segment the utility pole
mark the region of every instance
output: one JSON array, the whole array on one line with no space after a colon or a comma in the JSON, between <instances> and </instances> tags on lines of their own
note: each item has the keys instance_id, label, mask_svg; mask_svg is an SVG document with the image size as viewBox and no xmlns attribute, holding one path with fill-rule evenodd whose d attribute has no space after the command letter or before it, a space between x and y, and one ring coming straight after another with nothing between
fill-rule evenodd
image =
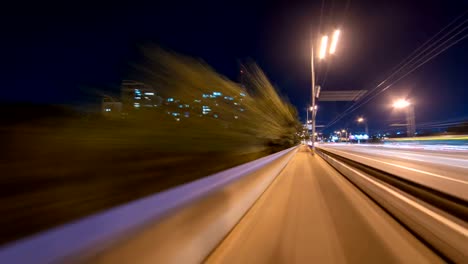
<instances>
[{"instance_id":1,"label":"utility pole","mask_svg":"<svg viewBox=\"0 0 468 264\"><path fill-rule=\"evenodd\" d=\"M414 137L415 135L416 130L415 125L415 120L414 107L413 105L409 105L406 110L407 110L407 132L407 136L410 137Z\"/></svg>"},{"instance_id":2,"label":"utility pole","mask_svg":"<svg viewBox=\"0 0 468 264\"><path fill-rule=\"evenodd\" d=\"M416 129L415 124L415 118L414 107L408 100L404 99L399 99L393 103L393 107L397 109L401 109L406 108L406 113L407 137L411 137L415 136Z\"/></svg>"},{"instance_id":3,"label":"utility pole","mask_svg":"<svg viewBox=\"0 0 468 264\"><path fill-rule=\"evenodd\" d=\"M311 87L312 95L312 148L314 148L315 144L315 125L316 115L317 111L316 111L315 92L315 79L314 60L314 52L313 43L311 46L311 67L312 85L312 89Z\"/></svg>"},{"instance_id":4,"label":"utility pole","mask_svg":"<svg viewBox=\"0 0 468 264\"><path fill-rule=\"evenodd\" d=\"M314 53L314 38L312 38L311 49L311 79L312 113L311 120L312 118L312 148L316 147L315 146L316 125L317 107L316 100L318 97L320 89L316 87L315 80L315 76ZM324 35L321 39L320 49L318 55L318 59L323 60L326 56L328 49L329 54L333 55L335 53L339 36L341 31L338 29L334 31L330 47L328 44L328 36Z\"/></svg>"}]
</instances>

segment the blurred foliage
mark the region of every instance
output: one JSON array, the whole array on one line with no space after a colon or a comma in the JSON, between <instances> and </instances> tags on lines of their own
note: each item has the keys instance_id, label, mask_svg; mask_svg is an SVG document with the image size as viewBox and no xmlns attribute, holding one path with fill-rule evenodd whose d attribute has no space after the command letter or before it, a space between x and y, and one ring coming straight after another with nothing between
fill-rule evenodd
<instances>
[{"instance_id":1,"label":"blurred foliage","mask_svg":"<svg viewBox=\"0 0 468 264\"><path fill-rule=\"evenodd\" d=\"M206 149L242 151L249 149L270 146L288 147L298 143L297 132L300 128L296 110L285 99L281 98L265 75L256 64L252 63L242 66L244 77L244 87L240 84L231 81L216 72L202 61L167 52L157 48L146 48L145 52L148 63L143 67L139 68L142 73L144 83L156 88L159 94L164 98L172 98L180 105L190 104L191 114L196 113L189 118L181 117L180 124L164 122L153 123L149 120L161 120L163 117L154 117L159 114L166 115L166 112L148 111L137 110L139 118L146 118L148 123L157 127L162 126L161 133L174 137L174 139L165 142L177 142L177 146L165 146L171 148L181 146L188 151L197 151ZM211 113L203 116L200 108L204 105L210 107ZM214 91L220 93L220 97L202 99L203 95L212 95ZM170 135L165 132L169 130L175 130ZM225 100L226 97L234 100Z\"/></svg>"},{"instance_id":2,"label":"blurred foliage","mask_svg":"<svg viewBox=\"0 0 468 264\"><path fill-rule=\"evenodd\" d=\"M181 116L178 122L167 110L178 105L165 105L158 108L133 109L124 115L109 119L98 115L78 113L64 106L8 105L2 107L0 134L2 150L0 154L0 239L0 243L5 242L135 199L235 166L296 144L298 140L296 133L300 128L295 109L278 95L262 71L254 64L245 65L245 88L239 84L225 78L199 60L171 53L155 48L145 49L147 63L139 68L143 82L155 87L163 98L173 97L177 103L189 105L190 117ZM197 102L203 94L222 93L222 97ZM201 114L201 107L196 104L209 104L212 110L208 115ZM224 96L234 98L227 101Z\"/></svg>"}]
</instances>

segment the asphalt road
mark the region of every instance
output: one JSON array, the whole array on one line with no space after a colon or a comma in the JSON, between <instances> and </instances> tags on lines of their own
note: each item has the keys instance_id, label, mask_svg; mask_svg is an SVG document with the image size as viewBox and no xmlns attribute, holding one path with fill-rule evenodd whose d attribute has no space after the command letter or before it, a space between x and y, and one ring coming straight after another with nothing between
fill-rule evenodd
<instances>
[{"instance_id":1,"label":"asphalt road","mask_svg":"<svg viewBox=\"0 0 468 264\"><path fill-rule=\"evenodd\" d=\"M443 261L406 230L317 155L313 156L307 147L302 145L291 161L224 240L207 259L207 263L442 263Z\"/></svg>"},{"instance_id":2,"label":"asphalt road","mask_svg":"<svg viewBox=\"0 0 468 264\"><path fill-rule=\"evenodd\" d=\"M439 191L455 196L468 202L468 151L436 151L406 148L394 148L381 146L340 144L321 144L319 147L339 155L382 170Z\"/></svg>"}]
</instances>

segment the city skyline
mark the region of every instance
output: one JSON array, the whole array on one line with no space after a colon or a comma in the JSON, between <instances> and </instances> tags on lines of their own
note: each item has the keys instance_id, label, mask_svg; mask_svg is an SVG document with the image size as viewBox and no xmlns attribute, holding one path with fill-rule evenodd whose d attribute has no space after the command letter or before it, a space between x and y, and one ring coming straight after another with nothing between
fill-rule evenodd
<instances>
[{"instance_id":1,"label":"city skyline","mask_svg":"<svg viewBox=\"0 0 468 264\"><path fill-rule=\"evenodd\" d=\"M4 18L18 21L5 31L9 41L2 43L7 69L3 71L6 88L0 99L6 102L32 102L80 105L99 104L101 92L118 93L121 79L136 79L134 67L143 60L139 49L149 43L156 43L168 49L204 60L216 70L235 82L239 73L239 60L250 58L258 63L276 86L297 108L301 119L305 120L305 107L310 104L310 83L308 53L312 32L326 31L339 26L342 30L341 42L337 49L337 58L327 64L317 65L317 78L324 90L370 90L391 73L391 69L456 17L462 14L463 4L453 2L440 7L438 1L427 1L422 9L417 3L385 1L371 5L364 1L331 5L327 4L321 13L320 2L310 4L278 2L267 4L257 3L244 10L241 1L226 8L213 2L204 2L183 8L165 3L151 3L143 1L130 7L126 4L118 4L109 9L106 4L95 5L91 11L86 4L77 6L73 13L66 5L54 7L70 15L59 24L52 24L61 15L49 12L46 4L36 7L45 12L38 14L21 12L21 8L13 5L11 11ZM468 60L467 41L462 41L400 81L387 91L339 122L335 128L352 126L357 116L367 115L370 128L382 128L404 118L389 107L388 103L394 97L408 96L415 99L417 122L426 123L467 117L468 113L463 100L467 78L463 73L464 66L457 66ZM323 103L318 118L318 124L325 125L334 120L348 105L341 103ZM194 23L189 24L176 22L175 14L182 14ZM154 27L153 23L164 23L168 27ZM34 25L25 17L36 18ZM438 94L436 101L433 94Z\"/></svg>"}]
</instances>

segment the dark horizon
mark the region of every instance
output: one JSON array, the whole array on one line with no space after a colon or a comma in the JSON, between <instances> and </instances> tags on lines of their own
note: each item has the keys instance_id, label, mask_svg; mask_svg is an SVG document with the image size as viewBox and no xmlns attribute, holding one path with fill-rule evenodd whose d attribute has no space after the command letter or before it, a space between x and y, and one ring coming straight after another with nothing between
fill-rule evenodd
<instances>
[{"instance_id":1,"label":"dark horizon","mask_svg":"<svg viewBox=\"0 0 468 264\"><path fill-rule=\"evenodd\" d=\"M327 65L317 64L318 80L325 90L340 90L371 89L391 73L391 69L456 17L463 13L464 3L429 1L424 4L388 1L377 3L366 1L346 1L334 3L318 1L306 4L284 2L247 4L239 2L224 4L213 2L180 5L165 3L142 2L135 4L89 4L61 5L33 4L26 10L19 6L11 6L3 17L7 41L1 44L4 52L3 91L0 101L63 104L79 106L96 105L100 100L100 95L107 93L118 94L121 80L133 77L134 65L145 62L139 50L142 46L153 43L182 54L202 59L223 75L233 80L237 79L240 61L249 58L257 62L281 93L295 105L300 114L301 119L305 121L305 108L310 100L310 66L309 59L310 32L324 31L340 26L342 35L335 58ZM387 91L337 123L334 128L355 127L354 120L357 116L366 116L372 129L387 127L389 123L403 119L402 115L394 112L388 105L391 98L405 96L414 99L417 123L434 122L468 117L464 86L468 79L464 72L468 59L467 40L463 40L397 83ZM350 105L345 103L319 103L318 124L327 124Z\"/></svg>"}]
</instances>

